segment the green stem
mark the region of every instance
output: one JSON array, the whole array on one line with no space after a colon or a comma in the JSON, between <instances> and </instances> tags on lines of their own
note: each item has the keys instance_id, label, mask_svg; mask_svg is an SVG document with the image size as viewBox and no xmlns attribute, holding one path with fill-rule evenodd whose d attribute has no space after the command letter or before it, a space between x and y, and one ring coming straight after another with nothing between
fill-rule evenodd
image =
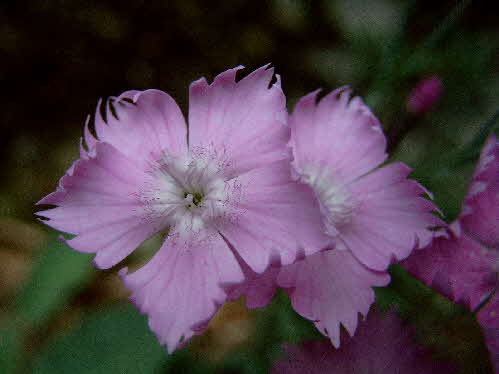
<instances>
[{"instance_id":1,"label":"green stem","mask_svg":"<svg viewBox=\"0 0 499 374\"><path fill-rule=\"evenodd\" d=\"M451 12L447 16L431 33L412 54L408 59L407 63L403 70L403 75L411 74L416 71L422 59L424 59L424 51L434 49L438 43L442 41L457 23L463 15L466 8L471 4L471 0L460 0L455 6Z\"/></svg>"},{"instance_id":2,"label":"green stem","mask_svg":"<svg viewBox=\"0 0 499 374\"><path fill-rule=\"evenodd\" d=\"M446 35L459 20L462 16L467 6L471 4L471 0L460 0L456 5L453 10L449 13L442 23L439 24L432 32L422 45L421 48L426 49L431 49L435 47Z\"/></svg>"}]
</instances>

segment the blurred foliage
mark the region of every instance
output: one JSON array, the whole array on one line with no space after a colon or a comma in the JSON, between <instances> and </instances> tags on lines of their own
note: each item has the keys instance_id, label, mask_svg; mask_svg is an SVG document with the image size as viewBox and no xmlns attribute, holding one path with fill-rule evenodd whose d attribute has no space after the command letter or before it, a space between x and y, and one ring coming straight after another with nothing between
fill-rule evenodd
<instances>
[{"instance_id":1,"label":"blurred foliage","mask_svg":"<svg viewBox=\"0 0 499 374\"><path fill-rule=\"evenodd\" d=\"M146 317L138 314L132 305L120 305L112 308L103 309L86 317L78 328L67 335L60 337L42 351L34 361L33 372L43 374L70 373L94 374L115 373L156 373L167 362L167 358L162 347L158 344L152 332L148 329Z\"/></svg>"},{"instance_id":2,"label":"blurred foliage","mask_svg":"<svg viewBox=\"0 0 499 374\"><path fill-rule=\"evenodd\" d=\"M499 62L498 2L463 1L456 9L456 1L338 0L275 0L258 3L240 0L219 3L196 0L172 1L102 1L32 0L0 3L0 80L2 84L0 120L2 168L0 194L0 373L127 373L265 373L281 352L281 343L322 338L311 323L293 312L286 294L280 292L266 309L247 312L240 302L225 305L205 333L169 357L148 330L145 320L133 307L121 303L127 296L113 270L99 273L92 269L89 256L74 252L32 224L33 203L55 188L57 180L78 154L78 143L86 113L93 113L98 98L115 95L128 89L159 88L170 93L187 113L187 84L203 75L209 78L230 67L245 63L250 70L271 61L282 76L290 110L300 96L321 86L325 92L347 83L363 96L383 123L394 159L402 160L414 168L413 175L434 193L436 202L450 223L457 215L484 138L498 128ZM388 287L376 290L380 308L394 308L416 329L419 341L434 348L437 355L464 365L460 373L491 373L481 333L472 314L442 298L395 266L391 271L393 281ZM444 82L444 94L433 110L419 117L405 111L407 96L417 81L436 74ZM135 268L154 252L161 240L159 236L149 241L125 264Z\"/></svg>"},{"instance_id":3,"label":"blurred foliage","mask_svg":"<svg viewBox=\"0 0 499 374\"><path fill-rule=\"evenodd\" d=\"M37 339L30 335L35 331L43 328L54 314L62 313L76 293L89 284L95 272L90 263L90 256L74 252L56 238L48 239L43 249L39 253L32 270L30 278L23 287L12 304L10 313L14 315L9 324L5 326L0 325L0 331L5 337L0 355L0 362L7 362L10 368L8 372L15 372L15 368L21 363L21 350L26 339L31 338L30 344L37 344Z\"/></svg>"},{"instance_id":4,"label":"blurred foliage","mask_svg":"<svg viewBox=\"0 0 499 374\"><path fill-rule=\"evenodd\" d=\"M475 319L474 314L464 307L455 304L412 277L399 265L392 265L390 272L393 281L386 288L376 288L376 303L382 310L395 309L401 317L407 321L414 329L418 343L432 348L436 359L448 360L456 363L460 369L456 372L461 374L470 373L492 373L492 369L480 327Z\"/></svg>"},{"instance_id":5,"label":"blurred foliage","mask_svg":"<svg viewBox=\"0 0 499 374\"><path fill-rule=\"evenodd\" d=\"M45 323L52 313L62 309L70 300L72 296L80 290L84 285L89 283L96 271L90 264L92 256L81 254L71 250L58 239L50 240L46 250L42 252L33 268L30 280L18 295L17 302L13 305L16 316L22 324L26 325L30 328L35 328Z\"/></svg>"}]
</instances>

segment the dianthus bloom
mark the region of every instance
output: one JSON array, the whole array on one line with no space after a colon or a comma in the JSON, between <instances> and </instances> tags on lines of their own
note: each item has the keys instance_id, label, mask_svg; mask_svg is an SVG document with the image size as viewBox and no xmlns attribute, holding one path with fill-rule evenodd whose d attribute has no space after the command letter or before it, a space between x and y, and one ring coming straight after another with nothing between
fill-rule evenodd
<instances>
[{"instance_id":1,"label":"dianthus bloom","mask_svg":"<svg viewBox=\"0 0 499 374\"><path fill-rule=\"evenodd\" d=\"M236 83L235 78L238 67L219 74L209 86L204 78L191 83L189 95L189 129L178 106L168 94L157 90L129 91L108 101L104 119L99 105L95 117L95 138L86 125L84 138L87 148L81 147L81 155L61 180L56 191L38 202L58 206L37 214L48 219L45 223L61 231L76 235L66 243L77 251L96 254L94 262L98 268L109 268L119 263L149 237L165 229L168 235L160 249L150 261L135 273L127 274L126 267L119 272L125 284L133 292L131 297L141 311L149 315L149 325L170 352L195 333L199 333L226 298L224 287L244 281L240 261L257 273L264 272L271 261L286 264L294 262L297 254L306 255L318 250L325 242L313 204L306 190L292 180L290 172L289 129L286 125L285 99L278 81L270 86L274 70L263 67Z\"/></svg>"},{"instance_id":2,"label":"dianthus bloom","mask_svg":"<svg viewBox=\"0 0 499 374\"><path fill-rule=\"evenodd\" d=\"M289 345L285 347L287 358L283 358L277 361L273 368L272 373L277 374L283 373L296 374L300 373L321 374L325 373L346 374L368 373L373 374L401 373L408 374L444 374L453 372L453 367L447 363L433 360L429 351L418 346L413 342L411 329L402 324L392 311L383 317L379 312L371 311L365 322L359 327L356 337L345 341L340 349L335 349L325 340L310 341L299 345Z\"/></svg>"},{"instance_id":3,"label":"dianthus bloom","mask_svg":"<svg viewBox=\"0 0 499 374\"><path fill-rule=\"evenodd\" d=\"M483 328L493 363L499 371L498 359L499 313L497 298L499 283L499 169L499 143L493 134L486 142L465 199L460 217L445 230L444 234L434 240L428 247L416 252L404 262L404 267L414 276L452 300L464 305L473 311L487 298L492 295L492 299L478 313L478 320Z\"/></svg>"},{"instance_id":4,"label":"dianthus bloom","mask_svg":"<svg viewBox=\"0 0 499 374\"><path fill-rule=\"evenodd\" d=\"M460 217L448 227L445 233L436 239L426 248L417 252L403 263L406 269L413 275L454 301L459 302L472 310L477 307L484 298L491 294L498 285L499 257L498 237L499 209L499 144L494 136L490 136L484 148L464 202Z\"/></svg>"},{"instance_id":5,"label":"dianthus bloom","mask_svg":"<svg viewBox=\"0 0 499 374\"><path fill-rule=\"evenodd\" d=\"M316 214L321 221L321 228L334 244L327 250L308 256L293 264L278 269L270 268L262 277L255 274L249 276L250 281L233 291L233 295L247 294L249 306L260 306L265 304L272 295L271 278L276 279L277 284L288 291L294 308L299 314L315 322L319 330L328 336L337 348L340 343L340 322L353 335L357 325L358 313L366 315L375 298L372 286L384 286L390 281L386 269L391 263L406 258L414 248L427 245L431 241L432 233L429 228L443 223L431 212L436 209L432 202L421 196L427 193L417 182L407 179L410 169L400 162L380 167L386 158L386 140L379 122L359 97L351 99L349 89L341 88L332 92L316 103L316 92L309 94L299 101L290 119L291 143L294 158L292 164L293 174L298 183L306 187L313 196L316 204Z\"/></svg>"}]
</instances>

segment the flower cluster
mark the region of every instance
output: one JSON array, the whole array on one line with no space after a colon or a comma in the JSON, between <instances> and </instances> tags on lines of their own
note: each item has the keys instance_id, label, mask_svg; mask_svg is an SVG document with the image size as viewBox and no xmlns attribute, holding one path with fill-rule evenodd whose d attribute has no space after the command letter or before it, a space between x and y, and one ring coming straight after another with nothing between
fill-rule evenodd
<instances>
[{"instance_id":1,"label":"flower cluster","mask_svg":"<svg viewBox=\"0 0 499 374\"><path fill-rule=\"evenodd\" d=\"M149 325L170 352L195 334L201 333L220 306L226 301L246 294L248 307L260 307L268 304L278 286L287 291L297 312L311 320L338 347L340 343L340 323L353 335L356 330L359 312L365 316L374 300L373 287L389 283L388 266L409 256L414 249L427 247L434 237L431 228L442 224L426 190L408 177L410 169L402 163L383 165L386 160L386 140L379 122L366 105L347 88L340 88L318 100L316 91L302 98L289 116L278 76L266 65L236 82L236 74L240 67L223 72L209 85L204 78L191 83L189 94L188 126L176 102L167 94L158 90L128 91L107 101L103 109L99 102L92 130L87 122L80 148L80 156L61 179L57 190L38 202L57 206L38 213L49 226L74 236L65 242L76 251L95 253L94 264L103 270L119 264L144 241L158 232L168 232L162 246L148 263L132 274L124 267L119 273L137 307L149 316Z\"/></svg>"},{"instance_id":2,"label":"flower cluster","mask_svg":"<svg viewBox=\"0 0 499 374\"><path fill-rule=\"evenodd\" d=\"M247 295L248 307L259 307L268 304L278 285L289 293L294 309L304 317L314 321L319 331L328 336L335 347L340 346L340 322L353 337L357 325L359 312L365 316L374 300L373 286L386 286L390 280L387 269L390 264L406 258L413 249L425 247L431 242L432 233L428 228L441 225L442 221L431 213L436 209L431 201L423 197L427 192L415 181L407 179L410 169L401 162L379 167L386 159L386 141L379 122L358 96L350 100L350 89L340 88L326 96L316 105L317 92L307 95L299 101L289 120L291 131L290 145L293 151L291 170L297 182L309 187L317 206L316 214L320 216L323 231L334 243L331 247L299 260L292 265L271 267L262 276L248 269L246 273L247 282L241 286L232 287L230 295L233 299L243 294Z\"/></svg>"}]
</instances>

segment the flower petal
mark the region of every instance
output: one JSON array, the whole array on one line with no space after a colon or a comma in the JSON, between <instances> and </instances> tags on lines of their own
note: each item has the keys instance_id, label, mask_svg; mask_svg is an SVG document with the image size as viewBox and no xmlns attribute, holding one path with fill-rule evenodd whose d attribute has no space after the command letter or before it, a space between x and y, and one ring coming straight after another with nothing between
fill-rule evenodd
<instances>
[{"instance_id":1,"label":"flower petal","mask_svg":"<svg viewBox=\"0 0 499 374\"><path fill-rule=\"evenodd\" d=\"M436 207L428 200L420 196L426 193L423 187L414 181L406 178L411 169L401 163L395 163L376 170L352 183L349 187L350 193L357 198L357 204L351 221L340 228L341 238L345 244L364 265L375 270L386 270L393 258L399 261L407 257L415 247L424 247L431 241L433 234L428 228L439 225L444 225L442 221L431 213Z\"/></svg>"},{"instance_id":2,"label":"flower petal","mask_svg":"<svg viewBox=\"0 0 499 374\"><path fill-rule=\"evenodd\" d=\"M228 300L231 301L235 300L244 295L246 299L246 304L249 309L261 308L267 305L271 300L277 289L276 278L281 268L277 266L269 266L263 274L256 273L243 262L241 262L241 267L245 275L245 280L242 284L231 287L228 291Z\"/></svg>"},{"instance_id":3,"label":"flower petal","mask_svg":"<svg viewBox=\"0 0 499 374\"><path fill-rule=\"evenodd\" d=\"M204 77L190 85L189 126L189 146L192 151L197 152L209 150L229 160L225 173L229 178L243 173L256 167L260 167L271 162L287 158L289 152L285 146L289 139L289 129L285 126L286 118L285 97L281 89L279 80L269 88L269 84L273 75L273 69L267 69L265 65L238 82L235 82L236 73L241 67L228 70L217 76L212 84L208 85Z\"/></svg>"},{"instance_id":4,"label":"flower petal","mask_svg":"<svg viewBox=\"0 0 499 374\"><path fill-rule=\"evenodd\" d=\"M147 177L139 168L111 145L104 143L97 143L87 158L78 160L60 181L57 191L39 202L43 204L48 203L58 205L56 208L36 213L50 220L42 222L58 230L76 235L73 239L67 241L68 245L78 251L97 254L94 263L101 268L109 268L122 260L147 238L163 228L162 222L148 222L143 215L140 203L136 197L139 187Z\"/></svg>"},{"instance_id":5,"label":"flower petal","mask_svg":"<svg viewBox=\"0 0 499 374\"><path fill-rule=\"evenodd\" d=\"M166 344L170 353L195 333L200 333L201 326L206 326L206 322L211 318L226 299L226 294L221 287L244 281L243 274L234 256L222 238L217 233L212 233L207 239L187 244L170 236L152 259L145 265L134 273L127 275L127 268L121 269L120 274L126 287L132 291L131 299L137 306L142 313L146 313L149 317L149 326L156 334L161 344Z\"/></svg>"},{"instance_id":6,"label":"flower petal","mask_svg":"<svg viewBox=\"0 0 499 374\"><path fill-rule=\"evenodd\" d=\"M467 195L463 205L463 210L460 219L464 230L470 235L475 237L489 247L499 249L499 143L495 135L491 135L484 147Z\"/></svg>"},{"instance_id":7,"label":"flower petal","mask_svg":"<svg viewBox=\"0 0 499 374\"><path fill-rule=\"evenodd\" d=\"M356 97L350 101L350 89L343 87L332 92L320 100L319 105L315 104L317 91L302 98L296 106L290 119L290 125L292 133L292 142L295 159L294 165L299 173L305 169L310 163L327 165L342 183L347 183L377 167L386 159L386 141L379 122L360 98Z\"/></svg>"},{"instance_id":8,"label":"flower petal","mask_svg":"<svg viewBox=\"0 0 499 374\"><path fill-rule=\"evenodd\" d=\"M315 322L319 331L329 337L336 348L340 346L340 323L344 325L352 337L357 327L358 312L366 316L375 297L372 286L384 286L389 283L390 277L386 272L375 272L361 265L349 251L327 250L307 257L303 260L291 265L283 267L276 280L280 286L288 289L294 309L303 316Z\"/></svg>"},{"instance_id":9,"label":"flower petal","mask_svg":"<svg viewBox=\"0 0 499 374\"><path fill-rule=\"evenodd\" d=\"M493 291L498 284L497 275L497 267L499 263L499 252L485 248L478 242L464 234L459 235L449 230L448 237L437 237L428 247L414 252L408 259L403 262L403 266L414 276L435 289L450 299L463 304L472 310L486 297Z\"/></svg>"},{"instance_id":10,"label":"flower petal","mask_svg":"<svg viewBox=\"0 0 499 374\"><path fill-rule=\"evenodd\" d=\"M98 140L111 144L127 156L141 164L147 166L150 162L158 160L165 151L173 155L187 152L187 128L182 114L177 104L171 96L161 91L152 89L144 91L128 91L116 98L110 98L106 105L106 119L102 116L99 103L95 116L95 129ZM86 146L90 149L95 145L95 140L86 127L85 133Z\"/></svg>"},{"instance_id":11,"label":"flower petal","mask_svg":"<svg viewBox=\"0 0 499 374\"><path fill-rule=\"evenodd\" d=\"M300 254L311 254L329 246L331 241L327 236L322 233L320 216L311 191L308 187L294 182L290 177L289 161L278 161L264 168L254 169L236 179L241 186L242 195L240 201L236 204L237 218L218 229L226 237L247 264L257 273L262 273L272 261L284 265L294 262Z\"/></svg>"}]
</instances>

